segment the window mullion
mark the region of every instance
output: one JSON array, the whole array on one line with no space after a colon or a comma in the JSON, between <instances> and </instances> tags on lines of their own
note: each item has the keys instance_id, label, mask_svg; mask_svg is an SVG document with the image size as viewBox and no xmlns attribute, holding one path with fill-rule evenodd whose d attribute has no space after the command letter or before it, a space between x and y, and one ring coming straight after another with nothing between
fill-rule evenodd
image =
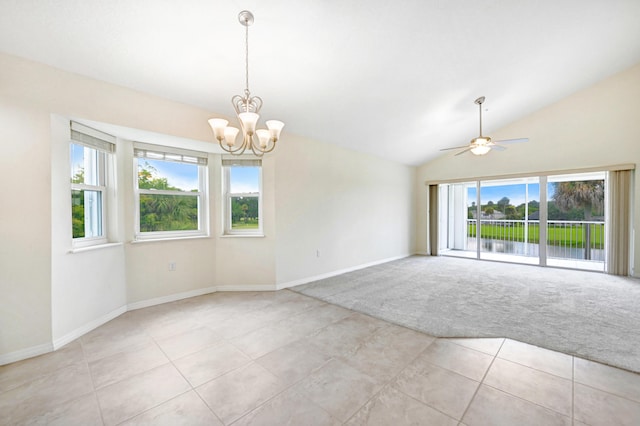
<instances>
[{"instance_id":1,"label":"window mullion","mask_svg":"<svg viewBox=\"0 0 640 426\"><path fill-rule=\"evenodd\" d=\"M85 184L72 183L71 185L71 189L74 190L80 190L99 191L104 192L108 188L105 186L97 186Z\"/></svg>"},{"instance_id":2,"label":"window mullion","mask_svg":"<svg viewBox=\"0 0 640 426\"><path fill-rule=\"evenodd\" d=\"M138 189L139 194L160 195L166 195L189 196L199 196L203 193L199 191L188 191L190 192L184 191L166 190L144 189Z\"/></svg>"}]
</instances>

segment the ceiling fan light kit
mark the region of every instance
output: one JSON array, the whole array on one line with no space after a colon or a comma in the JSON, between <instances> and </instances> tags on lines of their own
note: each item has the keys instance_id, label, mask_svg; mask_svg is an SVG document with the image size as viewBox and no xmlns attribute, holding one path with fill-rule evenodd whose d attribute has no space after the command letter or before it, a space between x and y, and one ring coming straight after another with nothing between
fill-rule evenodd
<instances>
[{"instance_id":1,"label":"ceiling fan light kit","mask_svg":"<svg viewBox=\"0 0 640 426\"><path fill-rule=\"evenodd\" d=\"M528 138L509 139L507 140L493 141L490 137L482 135L482 105L486 99L482 95L473 102L479 106L479 136L471 140L468 146L464 146L441 149L441 151L457 149L463 149L454 155L457 156L469 151L473 154L479 156L485 155L493 149L498 150L502 150L507 149L500 144L527 142Z\"/></svg>"},{"instance_id":2,"label":"ceiling fan light kit","mask_svg":"<svg viewBox=\"0 0 640 426\"><path fill-rule=\"evenodd\" d=\"M248 27L254 23L254 16L250 11L244 10L239 13L238 20L245 28L245 85L244 96L238 95L233 96L231 100L240 125L240 129L232 126L228 126L228 120L217 118L213 118L208 121L221 148L226 152L236 155L242 155L249 148L255 156L261 157L266 153L273 151L280 136L284 123L277 120L269 120L265 122L267 129L256 129L260 117L259 112L263 103L262 99L257 96L251 96L249 89L248 37ZM242 131L242 142L236 147L236 138L241 129Z\"/></svg>"}]
</instances>

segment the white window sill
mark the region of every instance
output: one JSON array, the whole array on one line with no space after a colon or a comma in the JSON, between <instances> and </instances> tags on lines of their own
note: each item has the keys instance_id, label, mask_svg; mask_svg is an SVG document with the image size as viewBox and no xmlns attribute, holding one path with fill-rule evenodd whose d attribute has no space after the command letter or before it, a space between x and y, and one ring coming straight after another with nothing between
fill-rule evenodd
<instances>
[{"instance_id":1,"label":"white window sill","mask_svg":"<svg viewBox=\"0 0 640 426\"><path fill-rule=\"evenodd\" d=\"M223 234L222 236L221 234L221 238L265 238L265 234Z\"/></svg>"},{"instance_id":2,"label":"white window sill","mask_svg":"<svg viewBox=\"0 0 640 426\"><path fill-rule=\"evenodd\" d=\"M210 237L207 235L196 235L192 236L186 236L158 238L144 238L136 239L129 242L132 244L149 243L156 242L179 241L183 240L204 239Z\"/></svg>"},{"instance_id":3,"label":"white window sill","mask_svg":"<svg viewBox=\"0 0 640 426\"><path fill-rule=\"evenodd\" d=\"M68 253L73 254L97 250L114 247L123 245L123 243L119 242L115 243L108 243L92 245L89 246L72 248Z\"/></svg>"}]
</instances>

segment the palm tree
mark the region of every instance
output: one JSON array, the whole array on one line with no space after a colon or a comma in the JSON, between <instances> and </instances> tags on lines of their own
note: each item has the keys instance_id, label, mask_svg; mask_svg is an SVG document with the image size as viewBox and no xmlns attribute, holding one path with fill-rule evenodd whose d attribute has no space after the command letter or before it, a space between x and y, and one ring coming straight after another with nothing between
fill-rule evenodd
<instances>
[{"instance_id":1,"label":"palm tree","mask_svg":"<svg viewBox=\"0 0 640 426\"><path fill-rule=\"evenodd\" d=\"M555 183L554 193L552 198L558 208L565 212L575 208L584 210L584 217L586 221L591 221L593 216L593 211L602 212L604 205L604 180L591 180L589 181L579 181L559 182ZM591 237L590 227L589 223L585 228L585 258L590 260Z\"/></svg>"}]
</instances>

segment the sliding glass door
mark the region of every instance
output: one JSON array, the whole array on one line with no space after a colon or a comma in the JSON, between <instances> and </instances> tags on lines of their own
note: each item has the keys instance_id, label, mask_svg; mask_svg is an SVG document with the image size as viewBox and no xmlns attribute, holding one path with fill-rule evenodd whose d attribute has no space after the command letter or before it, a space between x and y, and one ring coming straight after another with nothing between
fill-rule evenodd
<instances>
[{"instance_id":1,"label":"sliding glass door","mask_svg":"<svg viewBox=\"0 0 640 426\"><path fill-rule=\"evenodd\" d=\"M539 206L540 194L538 177L517 179L484 181L480 181L480 233L481 237L480 254L481 259L509 261L539 264Z\"/></svg>"},{"instance_id":2,"label":"sliding glass door","mask_svg":"<svg viewBox=\"0 0 640 426\"><path fill-rule=\"evenodd\" d=\"M475 235L475 211L476 199L475 192L476 182L471 182L463 183L441 184L439 190L438 215L439 219L438 240L438 252L466 257L475 257L477 250L477 245Z\"/></svg>"},{"instance_id":3,"label":"sliding glass door","mask_svg":"<svg viewBox=\"0 0 640 426\"><path fill-rule=\"evenodd\" d=\"M604 271L605 261L605 172L586 174L549 176L547 186L547 208L548 212L547 229L547 264L554 266L567 266L582 269Z\"/></svg>"},{"instance_id":4,"label":"sliding glass door","mask_svg":"<svg viewBox=\"0 0 640 426\"><path fill-rule=\"evenodd\" d=\"M445 184L439 185L439 254L512 262L558 266L604 271L605 251L605 172L588 174L532 177Z\"/></svg>"}]
</instances>

